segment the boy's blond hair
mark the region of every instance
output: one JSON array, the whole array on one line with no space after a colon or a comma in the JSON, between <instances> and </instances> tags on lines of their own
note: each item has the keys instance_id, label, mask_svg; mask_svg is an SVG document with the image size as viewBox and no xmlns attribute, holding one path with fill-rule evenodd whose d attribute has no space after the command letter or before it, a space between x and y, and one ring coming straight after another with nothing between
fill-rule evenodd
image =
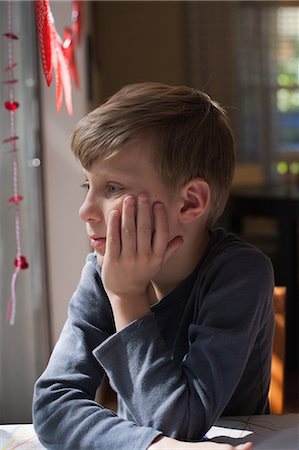
<instances>
[{"instance_id":1,"label":"boy's blond hair","mask_svg":"<svg viewBox=\"0 0 299 450\"><path fill-rule=\"evenodd\" d=\"M73 133L71 145L73 152L84 168L88 170L97 158L107 159L127 148L125 145L138 138L150 139L153 143L153 161L157 170L165 184L171 188L197 177L203 178L210 185L211 195L211 211L209 223L211 225L219 218L224 209L229 193L233 176L235 159L234 141L227 115L223 108L206 94L198 90L183 86L170 86L159 83L139 83L126 86L120 90L98 108L91 112L78 123Z\"/></svg>"}]
</instances>

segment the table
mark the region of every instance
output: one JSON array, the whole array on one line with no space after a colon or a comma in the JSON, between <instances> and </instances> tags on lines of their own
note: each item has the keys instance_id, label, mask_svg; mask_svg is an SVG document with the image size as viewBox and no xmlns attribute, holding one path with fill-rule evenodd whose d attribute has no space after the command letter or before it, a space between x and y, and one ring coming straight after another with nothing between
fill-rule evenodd
<instances>
[{"instance_id":1,"label":"table","mask_svg":"<svg viewBox=\"0 0 299 450\"><path fill-rule=\"evenodd\" d=\"M15 449L22 450L44 450L44 447L40 443L36 435L32 424L17 424L13 425L0 425L0 450L11 450Z\"/></svg>"},{"instance_id":2,"label":"table","mask_svg":"<svg viewBox=\"0 0 299 450\"><path fill-rule=\"evenodd\" d=\"M215 442L227 443L234 445L250 441L254 443L254 450L297 450L299 447L299 414L288 414L284 415L272 415L220 418L207 434L208 438ZM0 450L12 450L17 448L19 450L44 450L44 447L39 443L32 424L21 424L17 425L0 425ZM63 450L63 444L61 448Z\"/></svg>"},{"instance_id":3,"label":"table","mask_svg":"<svg viewBox=\"0 0 299 450\"><path fill-rule=\"evenodd\" d=\"M266 415L256 416L220 418L207 434L208 438L215 442L223 443L227 443L235 446L242 443L249 442L253 442L254 446L254 450L299 450L299 414L287 414L285 415Z\"/></svg>"},{"instance_id":4,"label":"table","mask_svg":"<svg viewBox=\"0 0 299 450\"><path fill-rule=\"evenodd\" d=\"M250 216L261 217L270 217L276 219L278 226L278 237L276 242L278 251L278 263L275 268L275 281L277 285L287 286L286 318L286 365L291 369L296 369L298 350L298 324L299 320L298 311L299 289L298 242L299 226L299 188L295 187L291 188L284 186L265 186L242 186L233 188L230 197L227 208L227 213L228 228L237 234L242 234L244 219Z\"/></svg>"}]
</instances>

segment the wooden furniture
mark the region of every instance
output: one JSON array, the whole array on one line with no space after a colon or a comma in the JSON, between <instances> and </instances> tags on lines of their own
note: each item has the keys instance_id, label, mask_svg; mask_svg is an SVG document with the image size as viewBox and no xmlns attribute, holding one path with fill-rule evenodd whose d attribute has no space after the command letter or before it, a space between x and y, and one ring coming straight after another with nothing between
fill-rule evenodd
<instances>
[{"instance_id":1,"label":"wooden furniture","mask_svg":"<svg viewBox=\"0 0 299 450\"><path fill-rule=\"evenodd\" d=\"M109 381L107 375L105 374L102 382L100 387L97 390L95 400L98 403L108 409L110 409L115 412L117 412L117 398L116 394L111 387L109 383Z\"/></svg>"},{"instance_id":2,"label":"wooden furniture","mask_svg":"<svg viewBox=\"0 0 299 450\"><path fill-rule=\"evenodd\" d=\"M270 409L272 414L282 414L284 409L285 391L284 387L285 377L285 312L286 290L285 286L277 286L274 290L274 300L275 322L275 329L273 347L272 357L271 380L269 393Z\"/></svg>"},{"instance_id":3,"label":"wooden furniture","mask_svg":"<svg viewBox=\"0 0 299 450\"><path fill-rule=\"evenodd\" d=\"M252 442L255 450L298 450L299 437L298 433L299 427L299 414L284 414L282 415L265 415L238 417L222 417L218 419L212 428L206 433L207 437L216 442L230 444L235 446L247 442Z\"/></svg>"}]
</instances>

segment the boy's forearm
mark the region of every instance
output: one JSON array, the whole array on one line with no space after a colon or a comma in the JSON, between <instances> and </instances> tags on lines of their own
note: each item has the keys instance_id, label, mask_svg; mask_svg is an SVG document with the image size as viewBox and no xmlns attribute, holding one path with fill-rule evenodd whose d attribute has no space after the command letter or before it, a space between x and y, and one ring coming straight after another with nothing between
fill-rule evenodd
<instances>
[{"instance_id":1,"label":"boy's forearm","mask_svg":"<svg viewBox=\"0 0 299 450\"><path fill-rule=\"evenodd\" d=\"M135 298L132 297L128 298L121 298L111 295L109 298L111 306L113 313L116 330L118 332L134 321L142 318L151 313L148 298L146 294L140 295Z\"/></svg>"},{"instance_id":2,"label":"boy's forearm","mask_svg":"<svg viewBox=\"0 0 299 450\"><path fill-rule=\"evenodd\" d=\"M171 441L173 440L162 435L161 435L157 437L148 448L147 450L162 450L167 448L167 442ZM170 447L168 446L168 448L172 448Z\"/></svg>"},{"instance_id":3,"label":"boy's forearm","mask_svg":"<svg viewBox=\"0 0 299 450\"><path fill-rule=\"evenodd\" d=\"M175 439L160 435L153 442L148 448L147 450L184 450L184 444L188 444L187 443L178 441Z\"/></svg>"}]
</instances>

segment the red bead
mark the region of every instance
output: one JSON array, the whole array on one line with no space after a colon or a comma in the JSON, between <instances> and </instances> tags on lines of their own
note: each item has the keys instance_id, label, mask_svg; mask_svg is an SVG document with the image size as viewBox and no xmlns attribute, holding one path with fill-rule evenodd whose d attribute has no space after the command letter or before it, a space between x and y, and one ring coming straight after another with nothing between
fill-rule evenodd
<instances>
[{"instance_id":1,"label":"red bead","mask_svg":"<svg viewBox=\"0 0 299 450\"><path fill-rule=\"evenodd\" d=\"M18 36L15 35L15 34L7 32L8 33L4 33L3 36L8 38L11 39L17 40L19 39Z\"/></svg>"},{"instance_id":2,"label":"red bead","mask_svg":"<svg viewBox=\"0 0 299 450\"><path fill-rule=\"evenodd\" d=\"M14 111L20 107L18 106L20 106L18 102L12 101L14 102L8 101L7 100L4 104L5 108L10 111Z\"/></svg>"},{"instance_id":3,"label":"red bead","mask_svg":"<svg viewBox=\"0 0 299 450\"><path fill-rule=\"evenodd\" d=\"M25 256L21 255L19 257L15 258L14 263L15 267L18 267L23 270L23 269L27 269L29 266L29 264Z\"/></svg>"},{"instance_id":4,"label":"red bead","mask_svg":"<svg viewBox=\"0 0 299 450\"><path fill-rule=\"evenodd\" d=\"M23 196L19 195L12 197L8 199L8 202L11 203L18 203L22 201L23 200Z\"/></svg>"},{"instance_id":5,"label":"red bead","mask_svg":"<svg viewBox=\"0 0 299 450\"><path fill-rule=\"evenodd\" d=\"M10 85L17 83L19 81L16 79L11 79L3 81L3 84L9 84L7 85L11 84Z\"/></svg>"},{"instance_id":6,"label":"red bead","mask_svg":"<svg viewBox=\"0 0 299 450\"><path fill-rule=\"evenodd\" d=\"M8 66L4 69L4 72L13 71L13 70L17 65L19 63L14 63Z\"/></svg>"},{"instance_id":7,"label":"red bead","mask_svg":"<svg viewBox=\"0 0 299 450\"><path fill-rule=\"evenodd\" d=\"M10 143L15 141L19 139L19 137L17 136L12 136L8 138L7 138L1 142L5 143Z\"/></svg>"}]
</instances>

